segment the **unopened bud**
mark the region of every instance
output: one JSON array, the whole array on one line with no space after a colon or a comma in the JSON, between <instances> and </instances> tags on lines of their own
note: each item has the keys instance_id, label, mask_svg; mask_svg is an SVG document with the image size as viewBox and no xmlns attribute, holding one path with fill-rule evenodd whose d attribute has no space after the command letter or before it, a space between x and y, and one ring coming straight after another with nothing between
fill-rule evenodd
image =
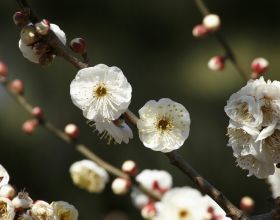
<instances>
[{"instance_id":1,"label":"unopened bud","mask_svg":"<svg viewBox=\"0 0 280 220\"><path fill-rule=\"evenodd\" d=\"M0 61L0 81L5 80L7 76L8 73L8 69L5 63Z\"/></svg>"},{"instance_id":2,"label":"unopened bud","mask_svg":"<svg viewBox=\"0 0 280 220\"><path fill-rule=\"evenodd\" d=\"M114 194L119 195L123 195L127 193L130 189L131 188L131 184L130 180L125 179L121 178L116 178L112 183L112 192L113 190Z\"/></svg>"},{"instance_id":3,"label":"unopened bud","mask_svg":"<svg viewBox=\"0 0 280 220\"><path fill-rule=\"evenodd\" d=\"M197 25L193 28L192 33L194 37L202 37L206 36L209 32L209 30L202 24L198 24L200 25Z\"/></svg>"},{"instance_id":4,"label":"unopened bud","mask_svg":"<svg viewBox=\"0 0 280 220\"><path fill-rule=\"evenodd\" d=\"M86 53L86 43L84 39L82 38L74 38L70 43L70 48L76 53L82 54Z\"/></svg>"},{"instance_id":5,"label":"unopened bud","mask_svg":"<svg viewBox=\"0 0 280 220\"><path fill-rule=\"evenodd\" d=\"M267 60L264 58L257 58L253 60L251 64L251 68L252 72L258 74L262 74L266 73L267 69L268 71L269 64L268 60Z\"/></svg>"},{"instance_id":6,"label":"unopened bud","mask_svg":"<svg viewBox=\"0 0 280 220\"><path fill-rule=\"evenodd\" d=\"M35 28L33 26L29 25L27 26L26 26L22 28L20 36L22 41L25 45L29 45L28 46L33 44L38 41L39 38L38 37L36 34Z\"/></svg>"},{"instance_id":7,"label":"unopened bud","mask_svg":"<svg viewBox=\"0 0 280 220\"><path fill-rule=\"evenodd\" d=\"M11 199L15 196L16 192L15 188L9 184L7 184L3 186L0 189L0 197L3 197Z\"/></svg>"},{"instance_id":8,"label":"unopened bud","mask_svg":"<svg viewBox=\"0 0 280 220\"><path fill-rule=\"evenodd\" d=\"M250 197L249 196L245 196L241 198L240 202L240 206L241 210L247 213L248 214L252 213L254 209L255 205L255 204L254 200Z\"/></svg>"},{"instance_id":9,"label":"unopened bud","mask_svg":"<svg viewBox=\"0 0 280 220\"><path fill-rule=\"evenodd\" d=\"M155 217L156 213L156 209L154 203L150 203L146 205L142 208L141 213L142 217L145 219L153 219Z\"/></svg>"},{"instance_id":10,"label":"unopened bud","mask_svg":"<svg viewBox=\"0 0 280 220\"><path fill-rule=\"evenodd\" d=\"M74 124L68 124L67 126L66 124L64 131L66 135L72 139L76 139L79 135L80 132L78 127Z\"/></svg>"},{"instance_id":11,"label":"unopened bud","mask_svg":"<svg viewBox=\"0 0 280 220\"><path fill-rule=\"evenodd\" d=\"M37 106L33 108L32 111L32 115L38 119L42 119L44 114L43 109L40 107Z\"/></svg>"},{"instance_id":12,"label":"unopened bud","mask_svg":"<svg viewBox=\"0 0 280 220\"><path fill-rule=\"evenodd\" d=\"M16 79L17 80L13 80L10 84L9 86L12 91L17 94L23 94L24 92L24 84L22 80Z\"/></svg>"},{"instance_id":13,"label":"unopened bud","mask_svg":"<svg viewBox=\"0 0 280 220\"><path fill-rule=\"evenodd\" d=\"M210 15L206 15L203 19L203 24L208 30L212 31L216 31L220 27L221 23L219 16L215 14L208 14Z\"/></svg>"},{"instance_id":14,"label":"unopened bud","mask_svg":"<svg viewBox=\"0 0 280 220\"><path fill-rule=\"evenodd\" d=\"M29 20L27 13L20 11L16 12L15 13L13 16L13 20L15 24L16 25L22 27L28 24Z\"/></svg>"},{"instance_id":15,"label":"unopened bud","mask_svg":"<svg viewBox=\"0 0 280 220\"><path fill-rule=\"evenodd\" d=\"M208 63L208 68L213 71L220 71L224 69L225 65L225 58L222 56L215 56L211 58Z\"/></svg>"},{"instance_id":16,"label":"unopened bud","mask_svg":"<svg viewBox=\"0 0 280 220\"><path fill-rule=\"evenodd\" d=\"M39 59L39 64L42 66L46 66L50 65L53 61L55 56L53 55L55 54L50 53L46 53L42 55Z\"/></svg>"},{"instance_id":17,"label":"unopened bud","mask_svg":"<svg viewBox=\"0 0 280 220\"><path fill-rule=\"evenodd\" d=\"M33 202L34 201L30 198L28 193L26 192L19 192L18 194L12 201L13 206L17 209L27 209L31 207Z\"/></svg>"},{"instance_id":18,"label":"unopened bud","mask_svg":"<svg viewBox=\"0 0 280 220\"><path fill-rule=\"evenodd\" d=\"M48 20L44 19L43 20L35 24L35 28L37 33L41 35L47 35L49 33L50 29L50 22Z\"/></svg>"},{"instance_id":19,"label":"unopened bud","mask_svg":"<svg viewBox=\"0 0 280 220\"><path fill-rule=\"evenodd\" d=\"M131 176L136 176L138 172L138 168L137 164L133 161L132 160L128 160L124 162L122 166L122 171L123 171Z\"/></svg>"},{"instance_id":20,"label":"unopened bud","mask_svg":"<svg viewBox=\"0 0 280 220\"><path fill-rule=\"evenodd\" d=\"M32 49L35 54L40 56L45 54L49 52L50 50L50 48L48 44L43 42L38 42L34 44L32 48Z\"/></svg>"},{"instance_id":21,"label":"unopened bud","mask_svg":"<svg viewBox=\"0 0 280 220\"><path fill-rule=\"evenodd\" d=\"M28 120L23 123L22 127L22 131L27 134L30 135L35 131L38 125L38 121L35 119L30 119L32 120Z\"/></svg>"}]
</instances>

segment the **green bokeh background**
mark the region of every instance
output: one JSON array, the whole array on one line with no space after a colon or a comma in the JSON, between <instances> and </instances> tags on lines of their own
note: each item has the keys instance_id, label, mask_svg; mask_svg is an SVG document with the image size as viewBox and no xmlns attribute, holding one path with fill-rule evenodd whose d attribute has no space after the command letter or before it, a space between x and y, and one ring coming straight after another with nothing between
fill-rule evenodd
<instances>
[{"instance_id":1,"label":"green bokeh background","mask_svg":"<svg viewBox=\"0 0 280 220\"><path fill-rule=\"evenodd\" d=\"M207 63L210 57L224 52L213 36L200 40L192 38L192 26L202 21L193 1L181 0L166 1L162 0L138 1L120 0L40 1L30 0L31 5L41 17L48 18L52 23L56 23L66 32L68 40L78 36L87 39L90 58L94 64L103 63L120 67L133 87L133 97L130 109L136 112L147 100L168 97L183 104L190 113L192 122L190 136L179 152L205 177L237 204L242 196L247 195L252 196L256 201L256 213L267 211L272 206L268 200L270 193L265 182L254 177L246 177L247 173L236 167L231 149L227 145L226 129L228 120L223 110L226 101L231 94L239 89L244 83L232 65L227 62L225 71L216 73L207 70ZM112 194L109 185L104 193L99 195L91 194L79 189L72 184L69 174L69 166L75 161L84 158L75 151L40 127L30 138L21 132L21 124L30 116L9 97L4 89L0 85L0 163L9 171L12 183L19 189L25 188L34 200L41 199L48 201L65 200L75 205L79 209L81 220L96 219L117 220L117 217L105 217L112 211L120 211L130 219L136 220L141 218L138 212L132 205L129 196L119 197ZM86 124L80 110L72 104L69 94L69 85L77 70L59 57L51 66L44 68L33 64L24 59L18 49L19 29L13 24L12 15L18 8L16 1L1 0L0 5L0 59L5 61L9 67L10 79L19 78L25 81L27 99L32 103L43 107L47 118L61 128L72 121L81 127L81 141L107 160L119 167L126 158L136 160L141 168L164 169L173 174L175 186L194 185L179 171L172 167L164 155L147 149L140 142L134 129L134 139L128 144L107 146L105 141L99 139ZM280 53L279 11L280 2L273 0L262 1L222 0L208 0L207 5L222 18L222 32L231 44L249 75L252 58L264 56L270 61L271 66L266 78L280 80L278 72Z\"/></svg>"}]
</instances>

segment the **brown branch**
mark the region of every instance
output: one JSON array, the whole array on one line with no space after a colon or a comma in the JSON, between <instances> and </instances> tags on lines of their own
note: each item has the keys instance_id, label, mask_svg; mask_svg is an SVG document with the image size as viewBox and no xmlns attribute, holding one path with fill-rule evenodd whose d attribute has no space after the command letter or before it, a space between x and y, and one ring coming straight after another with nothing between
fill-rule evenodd
<instances>
[{"instance_id":1,"label":"brown branch","mask_svg":"<svg viewBox=\"0 0 280 220\"><path fill-rule=\"evenodd\" d=\"M225 52L227 57L233 64L242 78L246 81L250 78L249 77L246 72L241 65L229 43L226 40L219 31L217 31L213 33L219 43L223 48ZM206 16L206 15L210 14L210 11L203 1L204 0L194 0L195 3L202 16Z\"/></svg>"},{"instance_id":2,"label":"brown branch","mask_svg":"<svg viewBox=\"0 0 280 220\"><path fill-rule=\"evenodd\" d=\"M243 220L268 220L273 219L271 213L267 213L260 215L248 217L231 202L227 199L223 193L218 190L213 186L205 179L194 169L180 156L175 151L170 153L166 154L172 164L174 165L187 175L188 177L196 183L200 190L204 192L214 199L221 207L223 207L227 214L227 215L232 217L232 219ZM63 57L67 61L77 68L79 69L87 67L87 64L82 62L71 54L67 48L62 44L52 31L47 37L47 41L53 48L56 52L56 54ZM248 79L247 74L243 70L239 64L230 46L220 34L215 34L218 40L225 50L227 54L239 72L242 77L246 80ZM196 4L203 15L209 14L209 10L203 2L202 0L195 0ZM136 125L138 118L134 113L127 109L125 116L129 119L132 124ZM16 1L21 2L21 0Z\"/></svg>"},{"instance_id":3,"label":"brown branch","mask_svg":"<svg viewBox=\"0 0 280 220\"><path fill-rule=\"evenodd\" d=\"M44 118L39 120L38 119L40 125L60 140L72 146L80 153L87 158L93 161L106 170L111 174L117 177L120 177L126 179L131 180L134 185L140 189L140 190L151 198L155 200L159 200L161 199L159 195L152 192L140 186L138 182L136 182L134 178L131 177L127 174L118 168L107 162L97 155L86 146L82 144L78 143L65 134L63 131L58 128L52 123ZM11 96L17 101L19 105L23 107L31 116L33 116L32 112L33 106L26 99L23 95L15 93L9 86L10 82L10 81L7 80L2 83Z\"/></svg>"}]
</instances>

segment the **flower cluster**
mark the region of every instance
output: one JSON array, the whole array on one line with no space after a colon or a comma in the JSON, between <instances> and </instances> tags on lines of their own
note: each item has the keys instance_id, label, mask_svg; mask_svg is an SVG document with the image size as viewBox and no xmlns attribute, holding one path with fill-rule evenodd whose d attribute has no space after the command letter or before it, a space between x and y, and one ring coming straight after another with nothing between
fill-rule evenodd
<instances>
[{"instance_id":1,"label":"flower cluster","mask_svg":"<svg viewBox=\"0 0 280 220\"><path fill-rule=\"evenodd\" d=\"M141 210L142 217L145 219L154 220L227 220L225 212L208 196L202 196L198 190L188 187L176 188L172 188L172 176L168 172L160 170L144 170L136 176L136 180L140 185L142 187L162 197L161 201L157 202L145 195L136 188L133 189L131 195L134 205Z\"/></svg>"},{"instance_id":2,"label":"flower cluster","mask_svg":"<svg viewBox=\"0 0 280 220\"><path fill-rule=\"evenodd\" d=\"M132 90L131 86L121 70L116 67L109 67L104 64L99 64L93 67L90 67L79 70L75 78L71 83L70 88L70 93L73 103L83 111L84 117L88 119L91 126L95 126L96 130L104 137L108 138L109 142L113 141L117 143L123 142L128 143L129 139L132 138L132 131L121 117L122 115L127 109L130 103Z\"/></svg>"},{"instance_id":3,"label":"flower cluster","mask_svg":"<svg viewBox=\"0 0 280 220\"><path fill-rule=\"evenodd\" d=\"M42 28L49 30L52 30L59 39L63 44L66 44L66 36L64 32L55 24L49 24L48 21L44 20L34 25L32 24L31 23L23 27L21 33L19 43L19 48L25 58L34 63L38 63L42 65L47 65L52 62L55 56L54 52L52 50L49 45L45 43L42 39L43 34L42 32ZM41 25L46 25L44 26L39 26Z\"/></svg>"},{"instance_id":4,"label":"flower cluster","mask_svg":"<svg viewBox=\"0 0 280 220\"><path fill-rule=\"evenodd\" d=\"M50 204L44 201L40 200L33 202L28 193L24 191L19 192L16 196L16 191L13 186L9 185L9 175L2 165L0 165L0 220L15 220L13 219L21 220L78 220L78 212L76 208L72 205L66 202L62 201L57 201Z\"/></svg>"},{"instance_id":5,"label":"flower cluster","mask_svg":"<svg viewBox=\"0 0 280 220\"><path fill-rule=\"evenodd\" d=\"M265 178L274 173L275 169L274 164L280 163L280 128L279 124L280 110L280 82L276 81L271 82L269 79L266 83L262 76L260 79L248 81L247 85L242 88L236 93L231 96L225 107L225 111L230 119L228 130L229 141L228 145L232 147L238 166L249 171L249 176L254 175L259 178Z\"/></svg>"}]
</instances>

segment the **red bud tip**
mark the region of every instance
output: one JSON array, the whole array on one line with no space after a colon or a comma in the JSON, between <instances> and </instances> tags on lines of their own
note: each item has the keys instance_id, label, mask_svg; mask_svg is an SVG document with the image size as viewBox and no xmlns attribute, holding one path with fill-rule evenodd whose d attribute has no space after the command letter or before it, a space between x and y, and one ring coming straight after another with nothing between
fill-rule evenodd
<instances>
[{"instance_id":1,"label":"red bud tip","mask_svg":"<svg viewBox=\"0 0 280 220\"><path fill-rule=\"evenodd\" d=\"M66 135L72 139L76 139L79 135L80 132L78 127L74 124L68 124L67 126L66 124L64 131Z\"/></svg>"},{"instance_id":2,"label":"red bud tip","mask_svg":"<svg viewBox=\"0 0 280 220\"><path fill-rule=\"evenodd\" d=\"M40 107L37 106L33 108L32 111L33 116L37 118L38 119L42 119L44 114L43 109Z\"/></svg>"},{"instance_id":3,"label":"red bud tip","mask_svg":"<svg viewBox=\"0 0 280 220\"><path fill-rule=\"evenodd\" d=\"M17 80L13 80L10 84L10 86L11 90L17 94L23 94L24 92L24 84L22 80L16 79Z\"/></svg>"},{"instance_id":4,"label":"red bud tip","mask_svg":"<svg viewBox=\"0 0 280 220\"><path fill-rule=\"evenodd\" d=\"M137 175L139 170L137 165L134 161L130 160L128 160L124 162L122 166L122 171L123 171L131 176L135 176Z\"/></svg>"},{"instance_id":5,"label":"red bud tip","mask_svg":"<svg viewBox=\"0 0 280 220\"><path fill-rule=\"evenodd\" d=\"M27 14L23 12L19 11L17 13L16 11L14 15L13 16L13 20L15 24L16 25L21 27L27 25L29 21L28 21L29 19Z\"/></svg>"},{"instance_id":6,"label":"red bud tip","mask_svg":"<svg viewBox=\"0 0 280 220\"><path fill-rule=\"evenodd\" d=\"M84 39L82 38L74 38L70 43L70 47L72 50L73 51L76 53L82 54L86 53L86 43Z\"/></svg>"},{"instance_id":7,"label":"red bud tip","mask_svg":"<svg viewBox=\"0 0 280 220\"><path fill-rule=\"evenodd\" d=\"M35 131L37 126L38 126L38 121L35 119L30 119L32 120L28 120L23 123L22 127L22 131L25 133L30 135L31 134Z\"/></svg>"},{"instance_id":8,"label":"red bud tip","mask_svg":"<svg viewBox=\"0 0 280 220\"><path fill-rule=\"evenodd\" d=\"M205 37L209 32L209 30L202 24L198 24L200 25L196 25L193 29L192 32L193 36L198 38L203 37Z\"/></svg>"},{"instance_id":9,"label":"red bud tip","mask_svg":"<svg viewBox=\"0 0 280 220\"><path fill-rule=\"evenodd\" d=\"M222 56L215 56L211 58L208 63L208 68L213 71L220 71L224 69L225 65L225 58Z\"/></svg>"},{"instance_id":10,"label":"red bud tip","mask_svg":"<svg viewBox=\"0 0 280 220\"><path fill-rule=\"evenodd\" d=\"M264 58L260 58L262 57L258 58L257 58L252 61L251 65L251 69L253 73L260 75L265 74L267 72L269 65L269 61Z\"/></svg>"},{"instance_id":11,"label":"red bud tip","mask_svg":"<svg viewBox=\"0 0 280 220\"><path fill-rule=\"evenodd\" d=\"M0 81L2 77L2 79L5 79L6 78L8 73L8 69L5 63L0 61Z\"/></svg>"}]
</instances>

